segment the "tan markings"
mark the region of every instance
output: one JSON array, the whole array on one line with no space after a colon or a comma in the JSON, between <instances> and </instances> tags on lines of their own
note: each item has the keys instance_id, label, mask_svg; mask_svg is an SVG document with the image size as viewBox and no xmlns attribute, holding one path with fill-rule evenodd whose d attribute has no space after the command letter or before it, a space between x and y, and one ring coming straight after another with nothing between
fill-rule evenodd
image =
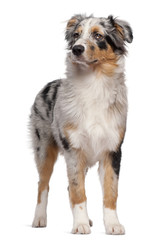
<instances>
[{"instance_id":1,"label":"tan markings","mask_svg":"<svg viewBox=\"0 0 155 240\"><path fill-rule=\"evenodd\" d=\"M97 65L96 69L95 69L97 73L97 76L99 76L103 74L104 74L110 77L113 76L115 70L118 66L116 62L118 61L112 60L107 60L105 63Z\"/></svg>"},{"instance_id":2,"label":"tan markings","mask_svg":"<svg viewBox=\"0 0 155 240\"><path fill-rule=\"evenodd\" d=\"M47 155L45 159L41 165L40 166L38 165L39 179L40 179L38 189L38 205L41 201L41 195L42 191L46 189L47 188L49 192L49 182L51 175L53 171L54 164L57 158L58 152L58 148L54 143L53 145L49 145L47 149Z\"/></svg>"},{"instance_id":3,"label":"tan markings","mask_svg":"<svg viewBox=\"0 0 155 240\"><path fill-rule=\"evenodd\" d=\"M88 41L87 40L87 45L88 45L86 53L87 58L90 63L94 61L94 60L98 60L98 62L94 64L90 64L90 68L91 66L95 72L96 70L97 75L106 74L107 76L111 76L115 73L114 72L118 65L117 64L118 57L113 51L110 45L108 43L107 45L107 49L99 49L99 48L95 43ZM92 51L92 47L93 45L94 49Z\"/></svg>"},{"instance_id":4,"label":"tan markings","mask_svg":"<svg viewBox=\"0 0 155 240\"><path fill-rule=\"evenodd\" d=\"M68 131L74 131L78 128L74 125L75 124L69 123L65 125L64 128L64 132L66 135L67 138Z\"/></svg>"},{"instance_id":5,"label":"tan markings","mask_svg":"<svg viewBox=\"0 0 155 240\"><path fill-rule=\"evenodd\" d=\"M122 114L124 110L124 104L123 104L118 101L117 100L117 95L115 101L113 104L111 104L108 110L108 114L109 112L107 119L107 121L110 120L112 115L116 115L118 114L122 115ZM119 149L120 145L124 138L126 130L126 126L125 126L126 124L125 123L120 126L118 126L118 131L119 137L118 144L117 144L115 149L114 150L116 153Z\"/></svg>"},{"instance_id":6,"label":"tan markings","mask_svg":"<svg viewBox=\"0 0 155 240\"><path fill-rule=\"evenodd\" d=\"M115 152L117 152L119 150L120 146L123 141L125 134L126 129L124 128L120 128L119 131L119 142L116 147Z\"/></svg>"},{"instance_id":7,"label":"tan markings","mask_svg":"<svg viewBox=\"0 0 155 240\"><path fill-rule=\"evenodd\" d=\"M120 128L119 131L119 142L116 146L115 150L113 151L117 152L119 149L121 144L122 144L125 134L126 129L124 128Z\"/></svg>"},{"instance_id":8,"label":"tan markings","mask_svg":"<svg viewBox=\"0 0 155 240\"><path fill-rule=\"evenodd\" d=\"M86 201L85 188L85 175L86 163L86 159L84 154L82 150L77 150L75 151L77 158L77 162L76 171L73 176L73 171L68 169L69 187L69 192L70 200L72 204L72 206L73 208L75 204L79 204L85 201Z\"/></svg>"},{"instance_id":9,"label":"tan markings","mask_svg":"<svg viewBox=\"0 0 155 240\"><path fill-rule=\"evenodd\" d=\"M115 23L114 25L120 36L120 37L124 39L124 35L123 28L119 25Z\"/></svg>"},{"instance_id":10,"label":"tan markings","mask_svg":"<svg viewBox=\"0 0 155 240\"><path fill-rule=\"evenodd\" d=\"M75 31L79 33L80 35L82 31L82 26L79 26Z\"/></svg>"},{"instance_id":11,"label":"tan markings","mask_svg":"<svg viewBox=\"0 0 155 240\"><path fill-rule=\"evenodd\" d=\"M70 123L69 123L65 125L64 128L64 134L66 138L70 144L71 146L70 137L70 133L71 133L77 130L77 128L74 124Z\"/></svg>"},{"instance_id":12,"label":"tan markings","mask_svg":"<svg viewBox=\"0 0 155 240\"><path fill-rule=\"evenodd\" d=\"M67 28L68 28L72 27L76 24L77 20L76 18L72 18L74 19L70 19L67 24Z\"/></svg>"},{"instance_id":13,"label":"tan markings","mask_svg":"<svg viewBox=\"0 0 155 240\"><path fill-rule=\"evenodd\" d=\"M122 142L124 138L126 129L125 128L121 128L119 131L120 138L120 142Z\"/></svg>"},{"instance_id":14,"label":"tan markings","mask_svg":"<svg viewBox=\"0 0 155 240\"><path fill-rule=\"evenodd\" d=\"M82 206L78 207L82 210L83 210Z\"/></svg>"},{"instance_id":15,"label":"tan markings","mask_svg":"<svg viewBox=\"0 0 155 240\"><path fill-rule=\"evenodd\" d=\"M86 55L88 59L89 62L91 62L97 58L98 57L97 54L97 47L93 42L89 41L87 41L87 46ZM93 51L92 49L93 47Z\"/></svg>"},{"instance_id":16,"label":"tan markings","mask_svg":"<svg viewBox=\"0 0 155 240\"><path fill-rule=\"evenodd\" d=\"M112 210L116 209L116 204L118 193L118 179L112 167L111 158L110 153L107 153L104 162L104 168L105 172L104 179L104 206L107 208L114 209Z\"/></svg>"},{"instance_id":17,"label":"tan markings","mask_svg":"<svg viewBox=\"0 0 155 240\"><path fill-rule=\"evenodd\" d=\"M103 32L101 31L99 26L94 26L91 28L91 32L94 33L96 32L99 33L103 34Z\"/></svg>"}]
</instances>

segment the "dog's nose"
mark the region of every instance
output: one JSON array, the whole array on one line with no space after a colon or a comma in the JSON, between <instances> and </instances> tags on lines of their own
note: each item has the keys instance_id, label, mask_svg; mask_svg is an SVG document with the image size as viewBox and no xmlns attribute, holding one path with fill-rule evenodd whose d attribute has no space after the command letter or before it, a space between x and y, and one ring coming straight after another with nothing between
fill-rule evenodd
<instances>
[{"instance_id":1,"label":"dog's nose","mask_svg":"<svg viewBox=\"0 0 155 240\"><path fill-rule=\"evenodd\" d=\"M72 51L74 55L79 56L84 52L84 47L81 45L75 45L72 50Z\"/></svg>"}]
</instances>

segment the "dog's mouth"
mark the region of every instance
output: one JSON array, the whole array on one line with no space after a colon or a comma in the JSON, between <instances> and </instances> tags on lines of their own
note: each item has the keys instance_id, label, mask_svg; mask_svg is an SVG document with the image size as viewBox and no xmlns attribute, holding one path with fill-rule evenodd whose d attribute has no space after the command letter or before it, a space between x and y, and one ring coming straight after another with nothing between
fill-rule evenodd
<instances>
[{"instance_id":1,"label":"dog's mouth","mask_svg":"<svg viewBox=\"0 0 155 240\"><path fill-rule=\"evenodd\" d=\"M94 64L98 62L98 59L96 59L92 61L88 61L88 64Z\"/></svg>"},{"instance_id":2,"label":"dog's mouth","mask_svg":"<svg viewBox=\"0 0 155 240\"><path fill-rule=\"evenodd\" d=\"M84 65L88 65L97 64L99 60L97 59L90 60L84 59L86 58L82 56L78 57L77 56L75 57L76 56L71 56L72 62L75 63Z\"/></svg>"}]
</instances>

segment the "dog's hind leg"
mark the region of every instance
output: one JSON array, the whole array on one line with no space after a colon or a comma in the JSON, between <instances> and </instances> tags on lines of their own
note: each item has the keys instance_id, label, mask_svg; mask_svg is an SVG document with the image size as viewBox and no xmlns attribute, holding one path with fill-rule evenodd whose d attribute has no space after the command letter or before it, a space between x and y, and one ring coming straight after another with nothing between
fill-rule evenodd
<instances>
[{"instance_id":1,"label":"dog's hind leg","mask_svg":"<svg viewBox=\"0 0 155 240\"><path fill-rule=\"evenodd\" d=\"M34 221L33 219L32 227L46 227L47 221L47 216L46 212L48 196L49 186L49 182L51 175L53 171L53 168L57 158L58 152L58 148L54 142L47 147L46 154L44 159L40 161L38 158L38 156L36 156L36 162L39 175L38 192L38 197L37 204L35 212Z\"/></svg>"}]
</instances>

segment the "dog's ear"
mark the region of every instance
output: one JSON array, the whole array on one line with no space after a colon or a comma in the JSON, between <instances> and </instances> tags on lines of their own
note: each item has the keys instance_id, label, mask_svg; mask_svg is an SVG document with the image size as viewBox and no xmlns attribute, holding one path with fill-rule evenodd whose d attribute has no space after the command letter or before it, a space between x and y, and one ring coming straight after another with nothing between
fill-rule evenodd
<instances>
[{"instance_id":1,"label":"dog's ear","mask_svg":"<svg viewBox=\"0 0 155 240\"><path fill-rule=\"evenodd\" d=\"M72 36L72 34L80 22L86 18L84 17L86 16L82 15L78 14L80 15L74 15L67 23L67 25L65 34L65 38L67 41L71 41L70 40Z\"/></svg>"},{"instance_id":2,"label":"dog's ear","mask_svg":"<svg viewBox=\"0 0 155 240\"><path fill-rule=\"evenodd\" d=\"M108 19L111 24L116 30L119 35L119 38L120 36L123 40L129 42L127 43L131 43L133 39L133 35L132 30L129 24L130 23L125 22L127 21L120 20L116 18L112 18L114 17L110 15L109 17L108 15Z\"/></svg>"}]
</instances>

